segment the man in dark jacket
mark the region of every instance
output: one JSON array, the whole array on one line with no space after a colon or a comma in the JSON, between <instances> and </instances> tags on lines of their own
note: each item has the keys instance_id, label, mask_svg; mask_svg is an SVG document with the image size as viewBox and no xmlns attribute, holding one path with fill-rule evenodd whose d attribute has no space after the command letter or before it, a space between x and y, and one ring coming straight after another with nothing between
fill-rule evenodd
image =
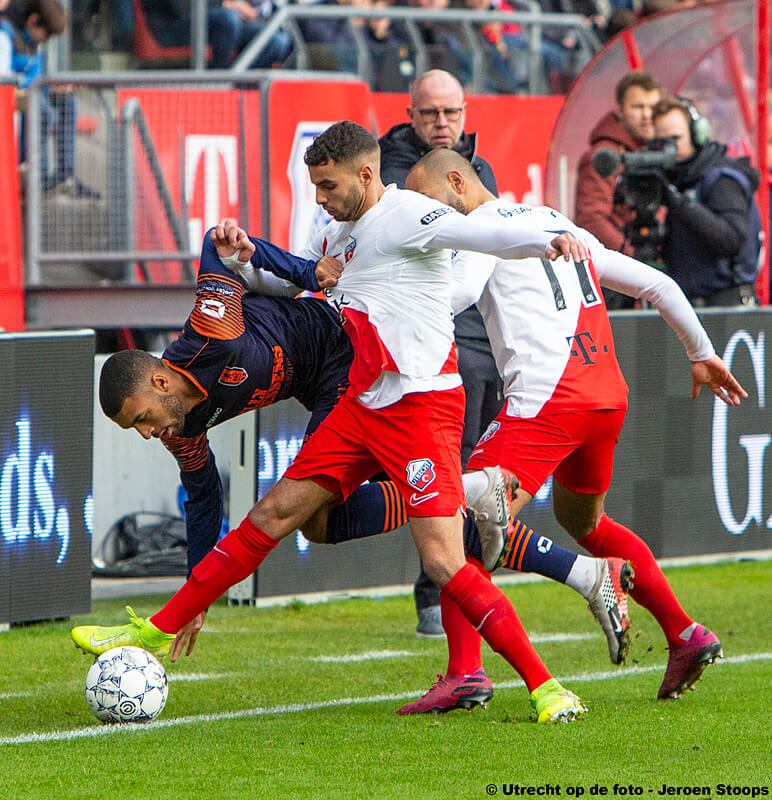
<instances>
[{"instance_id":1,"label":"man in dark jacket","mask_svg":"<svg viewBox=\"0 0 772 800\"><path fill-rule=\"evenodd\" d=\"M657 138L670 138L677 146L676 163L666 174L668 182L664 187L663 200L668 209L665 221L665 235L662 245L662 256L667 271L695 306L756 305L754 282L758 268L758 240L750 241L759 234L751 225L751 211L754 193L759 184L759 172L751 166L748 157L734 158L727 155L726 146L708 139L709 132L695 107L685 98L667 97L658 102L653 111L655 132Z\"/></svg>"},{"instance_id":2,"label":"man in dark jacket","mask_svg":"<svg viewBox=\"0 0 772 800\"><path fill-rule=\"evenodd\" d=\"M379 141L381 149L381 178L385 184L394 183L403 188L407 173L426 154L436 148L452 148L470 161L486 188L497 195L495 176L490 165L476 154L476 135L464 133L465 111L463 88L454 76L443 70L430 70L417 78L410 90L411 105L406 110L410 121L392 127ZM480 436L497 413L502 401L502 385L492 355L482 318L473 306L455 317L455 338L458 350L458 365L466 396L466 407L461 452L463 466L466 462ZM416 582L414 593L419 620L417 636L442 636L439 590L423 571Z\"/></svg>"},{"instance_id":3,"label":"man in dark jacket","mask_svg":"<svg viewBox=\"0 0 772 800\"><path fill-rule=\"evenodd\" d=\"M652 109L661 96L661 86L650 74L642 71L629 72L618 82L615 89L616 101L615 109L604 116L593 129L590 135L590 149L583 154L580 160L576 188L575 217L576 224L590 231L608 248L634 256L633 248L625 234L625 227L635 218L635 212L615 190L621 169L607 177L601 176L592 165L593 156L600 148L610 148L620 152L636 151L653 136ZM634 300L604 288L604 295L609 309L632 308Z\"/></svg>"}]
</instances>

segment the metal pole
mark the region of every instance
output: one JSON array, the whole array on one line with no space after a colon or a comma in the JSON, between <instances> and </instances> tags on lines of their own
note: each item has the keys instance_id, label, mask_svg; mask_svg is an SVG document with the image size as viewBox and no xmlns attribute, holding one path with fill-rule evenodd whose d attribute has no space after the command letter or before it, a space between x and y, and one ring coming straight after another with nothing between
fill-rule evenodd
<instances>
[{"instance_id":1,"label":"metal pole","mask_svg":"<svg viewBox=\"0 0 772 800\"><path fill-rule=\"evenodd\" d=\"M195 70L204 70L206 67L206 52L208 37L207 8L207 0L192 0L191 7L191 68Z\"/></svg>"},{"instance_id":2,"label":"metal pole","mask_svg":"<svg viewBox=\"0 0 772 800\"><path fill-rule=\"evenodd\" d=\"M41 114L40 110L41 94L39 85L33 82L27 90L26 133L27 172L26 177L26 254L28 284L36 285L41 283L41 274L39 258L41 249L41 189L42 177L40 173L41 167Z\"/></svg>"}]
</instances>

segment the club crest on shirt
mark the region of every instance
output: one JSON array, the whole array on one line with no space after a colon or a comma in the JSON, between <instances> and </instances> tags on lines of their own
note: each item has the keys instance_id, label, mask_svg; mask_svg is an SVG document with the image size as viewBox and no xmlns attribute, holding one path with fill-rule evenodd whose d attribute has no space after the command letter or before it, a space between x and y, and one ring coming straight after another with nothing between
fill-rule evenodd
<instances>
[{"instance_id":1,"label":"club crest on shirt","mask_svg":"<svg viewBox=\"0 0 772 800\"><path fill-rule=\"evenodd\" d=\"M478 445L482 444L490 440L497 432L500 428L500 423L495 420L491 422L477 442Z\"/></svg>"},{"instance_id":2,"label":"club crest on shirt","mask_svg":"<svg viewBox=\"0 0 772 800\"><path fill-rule=\"evenodd\" d=\"M201 301L200 310L202 314L218 319L223 319L225 315L226 309L225 303L216 299L206 298Z\"/></svg>"},{"instance_id":3,"label":"club crest on shirt","mask_svg":"<svg viewBox=\"0 0 772 800\"><path fill-rule=\"evenodd\" d=\"M425 458L409 461L406 467L407 482L418 491L423 491L434 481L436 476L433 463L430 459Z\"/></svg>"},{"instance_id":4,"label":"club crest on shirt","mask_svg":"<svg viewBox=\"0 0 772 800\"><path fill-rule=\"evenodd\" d=\"M354 237L349 236L349 238L344 248L344 262L348 263L351 259L353 257L357 242Z\"/></svg>"},{"instance_id":5,"label":"club crest on shirt","mask_svg":"<svg viewBox=\"0 0 772 800\"><path fill-rule=\"evenodd\" d=\"M228 366L223 370L218 379L218 383L229 386L238 386L246 380L248 376L247 370L241 367Z\"/></svg>"},{"instance_id":6,"label":"club crest on shirt","mask_svg":"<svg viewBox=\"0 0 772 800\"><path fill-rule=\"evenodd\" d=\"M432 211L420 218L420 223L423 225L428 225L435 220L444 215L453 211L450 207L445 206L436 209Z\"/></svg>"}]
</instances>

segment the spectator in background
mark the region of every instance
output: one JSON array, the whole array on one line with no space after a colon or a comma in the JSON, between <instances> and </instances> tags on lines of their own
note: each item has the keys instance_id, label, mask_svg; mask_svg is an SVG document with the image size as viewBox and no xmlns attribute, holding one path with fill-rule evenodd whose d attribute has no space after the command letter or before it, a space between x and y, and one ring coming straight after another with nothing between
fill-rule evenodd
<instances>
[{"instance_id":1,"label":"spectator in background","mask_svg":"<svg viewBox=\"0 0 772 800\"><path fill-rule=\"evenodd\" d=\"M472 78L472 65L471 56L465 43L463 32L458 25L442 21L442 11L448 8L450 0L407 0L408 6L437 12L435 20L418 23L418 28L427 52L430 68L443 70L456 75L462 86L470 86ZM406 34L401 34L403 39L408 40Z\"/></svg>"},{"instance_id":2,"label":"spectator in background","mask_svg":"<svg viewBox=\"0 0 772 800\"><path fill-rule=\"evenodd\" d=\"M408 172L426 153L438 148L451 148L469 161L487 189L497 195L496 181L490 165L476 154L476 135L464 133L465 107L463 88L457 79L448 72L434 69L420 75L411 87L410 106L406 109L409 121L393 126L379 141L381 149L381 177L384 184L395 183L402 188ZM466 406L461 448L461 465L465 465L482 433L498 412L502 402L503 386L498 374L482 318L473 306L455 317L455 337L458 353L458 366L466 396ZM414 588L418 619L417 636L443 636L439 590L422 569Z\"/></svg>"},{"instance_id":3,"label":"spectator in background","mask_svg":"<svg viewBox=\"0 0 772 800\"><path fill-rule=\"evenodd\" d=\"M519 25L490 22L477 27L477 32L482 43L488 69L486 69L486 88L489 92L513 94L523 90L527 83L528 58L527 53L528 45L521 35ZM504 0L464 0L465 7L472 10L485 11L511 11L515 10Z\"/></svg>"},{"instance_id":4,"label":"spectator in background","mask_svg":"<svg viewBox=\"0 0 772 800\"><path fill-rule=\"evenodd\" d=\"M733 158L727 155L726 146L710 139L707 122L687 98L667 97L660 100L652 110L656 138L668 138L675 142L677 149L675 166L665 172L668 182L664 184L663 201L667 208L662 256L667 272L679 285L689 300L696 306L752 306L756 304L755 281L758 273L760 242L758 237L760 224L754 228L754 193L759 184L759 172L750 165L749 157Z\"/></svg>"},{"instance_id":5,"label":"spectator in background","mask_svg":"<svg viewBox=\"0 0 772 800\"><path fill-rule=\"evenodd\" d=\"M207 15L207 33L211 56L208 67L215 69L228 69L239 51L264 27L266 16L273 12L274 6L269 0L264 4L257 0L208 0ZM189 45L191 40L191 5L189 0L140 0L149 29L160 45L170 47ZM292 47L291 36L285 31L280 29L251 65L255 68L267 68L287 57Z\"/></svg>"},{"instance_id":6,"label":"spectator in background","mask_svg":"<svg viewBox=\"0 0 772 800\"><path fill-rule=\"evenodd\" d=\"M410 75L414 69L407 59L407 47L402 38L389 19L356 17L352 11L344 18L299 18L297 22L304 39L309 46L312 68L358 73L360 65L357 38L352 30L352 24L360 32L372 60L373 72L373 89L377 91L402 91L406 85L405 69ZM390 0L320 0L311 6L364 7L384 7L390 5Z\"/></svg>"},{"instance_id":7,"label":"spectator in background","mask_svg":"<svg viewBox=\"0 0 772 800\"><path fill-rule=\"evenodd\" d=\"M27 90L31 83L45 74L46 62L45 44L50 38L60 35L65 29L66 17L63 7L57 0L20 0L9 5L0 21L0 74L15 76L18 88L17 106L21 112L27 108ZM70 87L60 87L56 91L45 88L41 92L41 126L40 159L42 187L44 191L56 190L66 196L88 199L99 198L99 193L81 183L75 176L76 101ZM22 114L20 136L20 159L23 163L27 160L25 128L27 116ZM55 161L52 168L49 157L49 140L53 140Z\"/></svg>"},{"instance_id":8,"label":"spectator in background","mask_svg":"<svg viewBox=\"0 0 772 800\"><path fill-rule=\"evenodd\" d=\"M611 148L620 152L636 151L654 136L652 109L661 96L661 86L649 73L642 71L629 72L615 87L616 107L600 120L590 133L590 149L583 154L579 163L576 187L575 218L576 224L588 230L608 248L633 256L634 250L626 235L626 229L635 217L635 213L616 190L620 170L604 178L593 168L592 159L600 148ZM603 289L608 309L633 308L634 301L626 296Z\"/></svg>"},{"instance_id":9,"label":"spectator in background","mask_svg":"<svg viewBox=\"0 0 772 800\"><path fill-rule=\"evenodd\" d=\"M623 8L614 11L611 15L605 28L605 38L610 39L622 31L636 24L639 18L637 13L633 9Z\"/></svg>"},{"instance_id":10,"label":"spectator in background","mask_svg":"<svg viewBox=\"0 0 772 800\"><path fill-rule=\"evenodd\" d=\"M233 33L231 41L232 47L230 55L225 55L225 63L221 65L226 69L239 53L261 32L276 9L273 0L222 0L222 7L230 21ZM249 66L253 68L265 68L285 61L293 49L292 36L285 30L279 29Z\"/></svg>"}]
</instances>

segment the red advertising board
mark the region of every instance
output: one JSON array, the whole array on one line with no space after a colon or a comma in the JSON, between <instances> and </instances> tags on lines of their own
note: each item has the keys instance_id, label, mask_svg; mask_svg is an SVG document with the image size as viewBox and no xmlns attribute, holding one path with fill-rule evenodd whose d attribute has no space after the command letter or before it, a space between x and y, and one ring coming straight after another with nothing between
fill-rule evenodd
<instances>
[{"instance_id":1,"label":"red advertising board","mask_svg":"<svg viewBox=\"0 0 772 800\"><path fill-rule=\"evenodd\" d=\"M133 151L135 182L135 239L130 248L138 251L178 250L199 252L203 233L225 217L235 217L255 232L260 233L260 138L258 134L259 95L257 91L177 89L125 89L118 92L119 115L130 99L137 99L149 136L149 149L134 124ZM147 264L150 281L154 283L176 283L182 280L181 265L172 261ZM164 193L170 198L176 220L172 220L164 203ZM161 187L153 164L156 159L163 179Z\"/></svg>"},{"instance_id":2,"label":"red advertising board","mask_svg":"<svg viewBox=\"0 0 772 800\"><path fill-rule=\"evenodd\" d=\"M335 122L344 119L349 119L371 129L371 96L367 84L358 81L339 82L274 80L268 87L267 145L269 149L270 223L268 238L275 243L295 251L302 249L315 227L326 222L326 214L315 204L313 187L308 178L303 156L314 137Z\"/></svg>"},{"instance_id":3,"label":"red advertising board","mask_svg":"<svg viewBox=\"0 0 772 800\"><path fill-rule=\"evenodd\" d=\"M24 330L24 305L22 255L22 233L18 154L14 120L15 108L15 87L11 85L0 86L0 184L3 188L0 198L0 330Z\"/></svg>"},{"instance_id":4,"label":"red advertising board","mask_svg":"<svg viewBox=\"0 0 772 800\"><path fill-rule=\"evenodd\" d=\"M466 131L477 133L477 153L492 165L496 178L500 195L514 201L540 205L544 203L544 170L551 134L563 101L563 96L467 96ZM393 125L408 121L406 109L410 102L408 94L373 94L372 101L378 135L382 135Z\"/></svg>"}]
</instances>

